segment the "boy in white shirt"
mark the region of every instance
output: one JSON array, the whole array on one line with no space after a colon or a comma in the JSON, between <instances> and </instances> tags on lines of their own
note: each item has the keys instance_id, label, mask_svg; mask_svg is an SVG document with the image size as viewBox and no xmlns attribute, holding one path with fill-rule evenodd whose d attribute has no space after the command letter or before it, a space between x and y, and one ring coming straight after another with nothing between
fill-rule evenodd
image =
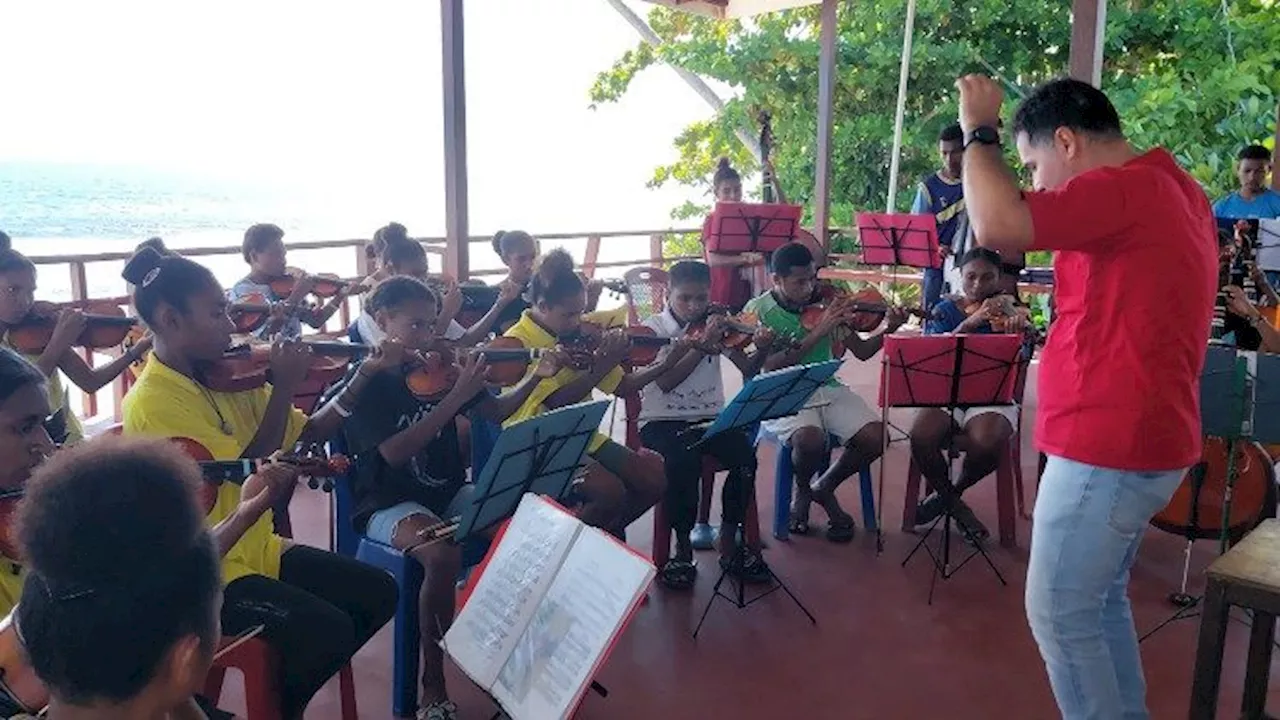
<instances>
[{"instance_id":1,"label":"boy in white shirt","mask_svg":"<svg viewBox=\"0 0 1280 720\"><path fill-rule=\"evenodd\" d=\"M739 350L723 349L720 341L727 325L723 315L709 315L710 271L705 263L684 261L671 266L665 310L642 323L664 338L684 337L689 324L707 319L706 331L700 341L664 347L661 354L680 353L673 367L641 391L640 434L644 446L660 453L665 461L667 484L664 508L677 541L675 555L660 569L659 581L675 590L691 588L696 578L690 533L695 524L704 453L715 457L729 473L722 492L723 505L719 543L721 566L727 568L735 546L736 528L742 523L755 486L756 454L751 440L743 429L721 434L704 446L689 449L701 437L703 429L692 426L712 420L725 406L720 357L726 354L747 378L757 373L765 353L758 351L751 357ZM757 547L747 548L740 578L750 582L767 582L770 575ZM766 330L754 336L757 347L768 347L772 338ZM655 538L655 543L670 541L666 538Z\"/></svg>"}]
</instances>

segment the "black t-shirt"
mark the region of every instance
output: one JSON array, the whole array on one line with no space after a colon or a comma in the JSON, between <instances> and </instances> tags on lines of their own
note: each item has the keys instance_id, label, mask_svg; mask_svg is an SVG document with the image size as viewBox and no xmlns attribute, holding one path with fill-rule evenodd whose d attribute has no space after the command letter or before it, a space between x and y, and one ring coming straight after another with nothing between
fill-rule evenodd
<instances>
[{"instance_id":1,"label":"black t-shirt","mask_svg":"<svg viewBox=\"0 0 1280 720\"><path fill-rule=\"evenodd\" d=\"M465 482L466 471L458 436L456 419L451 419L431 441L401 467L391 467L377 449L381 443L425 418L436 406L414 397L405 386L403 374L384 371L370 380L343 426L348 449L354 459L355 469L352 489L355 502L353 522L357 531L364 532L372 513L405 502L416 502L441 517L454 496ZM480 400L478 395L467 407Z\"/></svg>"},{"instance_id":2,"label":"black t-shirt","mask_svg":"<svg viewBox=\"0 0 1280 720\"><path fill-rule=\"evenodd\" d=\"M519 320L525 310L529 309L531 305L526 298L528 291L528 284L526 284L520 295L502 309L490 330L496 335L501 335Z\"/></svg>"}]
</instances>

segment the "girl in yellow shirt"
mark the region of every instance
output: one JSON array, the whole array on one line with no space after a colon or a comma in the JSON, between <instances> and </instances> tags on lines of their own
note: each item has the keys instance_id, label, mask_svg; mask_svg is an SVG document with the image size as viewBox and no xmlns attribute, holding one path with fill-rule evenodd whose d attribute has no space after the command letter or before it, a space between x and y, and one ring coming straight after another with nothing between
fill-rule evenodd
<instances>
[{"instance_id":1,"label":"girl in yellow shirt","mask_svg":"<svg viewBox=\"0 0 1280 720\"><path fill-rule=\"evenodd\" d=\"M586 448L590 458L587 476L580 490L584 501L580 513L583 521L609 530L621 537L625 528L657 503L664 495L666 483L662 457L648 450L632 451L597 432ZM674 366L668 359L638 371L627 373L620 367L629 349L625 336L618 330L607 331L584 369L565 368L541 381L521 407L503 425L511 425L545 411L580 402L589 397L594 388L619 397L636 392ZM556 249L541 258L529 282L530 307L504 335L520 339L527 348L552 348L579 330L587 304L587 287L574 269L572 258L564 250ZM666 358L678 357L678 353L669 353Z\"/></svg>"},{"instance_id":2,"label":"girl in yellow shirt","mask_svg":"<svg viewBox=\"0 0 1280 720\"><path fill-rule=\"evenodd\" d=\"M333 436L343 420L334 403L350 408L368 378L357 375L337 398L308 418L292 406L292 395L311 364L306 345L295 341L278 343L272 350L271 367L274 385L238 392L221 392L206 385L206 371L229 346L233 329L222 288L207 268L180 256L164 256L146 247L127 263L123 277L135 286L134 304L155 337L152 355L123 403L125 433L189 438L205 446L216 460L265 457L301 443L321 442ZM393 615L397 592L395 583L386 573L348 558L288 542L271 532L270 511L248 527L224 558L225 601L220 615L226 634L237 634L255 625L265 625L263 636L279 653L283 717L299 718L314 693ZM233 483L223 484L208 520L217 524L233 514L242 490ZM367 361L377 368L378 355Z\"/></svg>"},{"instance_id":3,"label":"girl in yellow shirt","mask_svg":"<svg viewBox=\"0 0 1280 720\"><path fill-rule=\"evenodd\" d=\"M47 424L56 444L73 443L83 439L83 430L69 403L63 374L85 393L93 394L113 380L150 348L150 340L144 339L107 365L96 368L90 367L80 355L72 350L72 344L85 329L86 320L82 311L67 309L60 312L51 340L41 354L27 356L49 380L46 386L53 409ZM0 231L0 344L12 347L8 337L10 328L27 318L35 303L34 295L37 288L36 267L29 259L12 248L10 238Z\"/></svg>"}]
</instances>

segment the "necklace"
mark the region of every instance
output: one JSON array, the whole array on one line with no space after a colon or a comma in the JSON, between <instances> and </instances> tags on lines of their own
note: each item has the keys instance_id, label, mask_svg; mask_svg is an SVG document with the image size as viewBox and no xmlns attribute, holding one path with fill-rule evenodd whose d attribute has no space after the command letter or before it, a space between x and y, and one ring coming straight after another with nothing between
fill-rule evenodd
<instances>
[{"instance_id":1,"label":"necklace","mask_svg":"<svg viewBox=\"0 0 1280 720\"><path fill-rule=\"evenodd\" d=\"M220 431L227 436L232 436L233 432L222 413L212 393L202 384L197 383L200 389L202 394L213 409L217 415L219 421L218 426Z\"/></svg>"}]
</instances>

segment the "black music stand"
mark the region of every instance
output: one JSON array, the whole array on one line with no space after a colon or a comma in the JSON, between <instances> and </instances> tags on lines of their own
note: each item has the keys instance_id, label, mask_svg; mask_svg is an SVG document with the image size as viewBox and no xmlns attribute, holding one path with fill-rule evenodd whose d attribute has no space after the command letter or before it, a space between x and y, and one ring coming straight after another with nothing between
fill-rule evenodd
<instances>
[{"instance_id":1,"label":"black music stand","mask_svg":"<svg viewBox=\"0 0 1280 720\"><path fill-rule=\"evenodd\" d=\"M803 208L797 205L718 202L710 217L710 234L707 240L707 249L711 252L730 254L753 253L772 253L795 238Z\"/></svg>"},{"instance_id":2,"label":"black music stand","mask_svg":"<svg viewBox=\"0 0 1280 720\"><path fill-rule=\"evenodd\" d=\"M452 541L462 544L470 535L488 530L512 515L526 491L560 500L568 493L587 446L599 426L610 403L606 401L588 401L547 412L508 427L499 435L489 458L475 483L475 491L471 503L462 509Z\"/></svg>"},{"instance_id":3,"label":"black music stand","mask_svg":"<svg viewBox=\"0 0 1280 720\"><path fill-rule=\"evenodd\" d=\"M702 436L692 447L701 447L720 434L735 430L745 430L763 421L797 414L816 390L828 381L843 363L839 359L825 362L798 366L761 374L751 378L706 429ZM721 597L741 609L779 590L784 591L810 620L816 626L816 618L769 567L769 587L750 599L746 598L745 582L740 577L748 557L742 521L735 529L735 548L728 564L723 569L713 588L713 592L693 633L695 640L715 600ZM743 482L740 506L746 509L753 486ZM732 596L722 592L721 588L732 572L736 572L730 582L737 587Z\"/></svg>"},{"instance_id":4,"label":"black music stand","mask_svg":"<svg viewBox=\"0 0 1280 720\"><path fill-rule=\"evenodd\" d=\"M942 269L942 261L939 255L939 245L936 219L931 215L909 214L891 214L863 212L858 214L856 220L863 251L862 263L875 265L905 266L926 269Z\"/></svg>"},{"instance_id":5,"label":"black music stand","mask_svg":"<svg viewBox=\"0 0 1280 720\"><path fill-rule=\"evenodd\" d=\"M1212 343L1208 349L1200 380L1200 398L1203 435L1225 439L1227 444L1227 488L1234 487L1238 474L1235 461L1237 443L1260 442L1270 444L1280 442L1280 418L1275 417L1275 407L1280 404L1280 356L1244 351L1223 343ZM1185 537L1184 563L1179 590L1169 595L1169 601L1180 609L1139 638L1141 643L1173 622L1198 616L1202 597L1187 592L1192 547L1195 540L1218 539L1220 554L1225 553L1230 543L1240 539L1230 528L1231 503L1225 502L1218 532L1191 526L1184 528L1167 527L1154 517L1151 524L1160 529ZM1193 507L1205 481L1206 468L1203 462L1189 470ZM1266 507L1274 508L1275 500L1269 500ZM1272 516L1265 511L1260 519ZM1247 624L1238 618L1231 619Z\"/></svg>"},{"instance_id":6,"label":"black music stand","mask_svg":"<svg viewBox=\"0 0 1280 720\"><path fill-rule=\"evenodd\" d=\"M880 391L882 407L939 408L951 414L956 410L983 406L1012 405L1023 341L1020 335L961 335L888 336L884 344L884 363ZM903 568L922 547L930 557L934 566L929 593L930 605L937 579L949 580L976 556L981 556L1003 586L1008 584L972 531L954 519L955 498L944 498L944 512L928 528L902 563ZM951 547L953 525L958 527L974 549L953 566ZM940 525L942 530L936 551L928 546L927 541ZM884 468L882 463L881 480L882 488Z\"/></svg>"}]
</instances>

